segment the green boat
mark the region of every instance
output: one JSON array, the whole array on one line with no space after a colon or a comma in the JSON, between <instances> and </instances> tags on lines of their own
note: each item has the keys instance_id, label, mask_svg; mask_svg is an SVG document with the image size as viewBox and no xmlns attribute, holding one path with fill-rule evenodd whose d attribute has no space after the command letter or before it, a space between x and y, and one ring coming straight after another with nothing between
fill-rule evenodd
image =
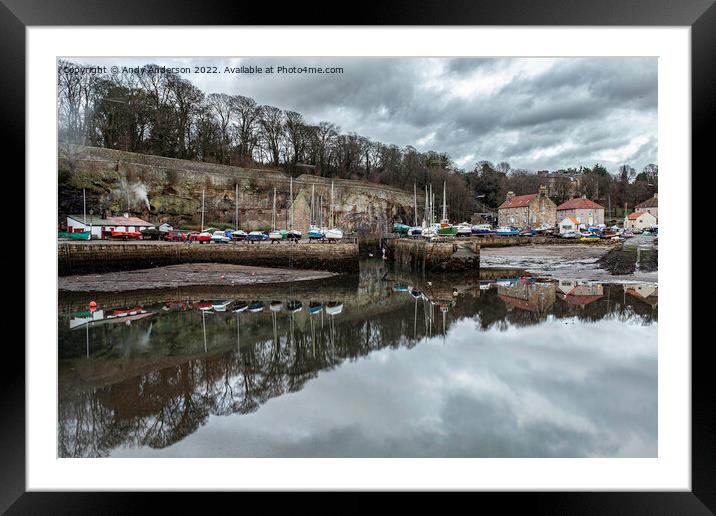
<instances>
[{"instance_id":1,"label":"green boat","mask_svg":"<svg viewBox=\"0 0 716 516\"><path fill-rule=\"evenodd\" d=\"M77 240L90 240L90 232L59 232L58 235L59 238L67 238Z\"/></svg>"},{"instance_id":2,"label":"green boat","mask_svg":"<svg viewBox=\"0 0 716 516\"><path fill-rule=\"evenodd\" d=\"M448 223L442 222L437 229L437 234L443 236L455 236L457 233L457 228Z\"/></svg>"},{"instance_id":3,"label":"green boat","mask_svg":"<svg viewBox=\"0 0 716 516\"><path fill-rule=\"evenodd\" d=\"M409 229L410 229L410 226L403 224L399 223L395 223L393 227L393 231L400 234L407 234Z\"/></svg>"}]
</instances>

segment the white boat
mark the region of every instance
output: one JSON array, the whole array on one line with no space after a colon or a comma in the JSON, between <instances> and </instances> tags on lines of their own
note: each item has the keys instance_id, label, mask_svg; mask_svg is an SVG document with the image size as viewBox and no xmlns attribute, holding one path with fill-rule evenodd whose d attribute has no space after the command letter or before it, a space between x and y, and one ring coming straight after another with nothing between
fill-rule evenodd
<instances>
[{"instance_id":1,"label":"white boat","mask_svg":"<svg viewBox=\"0 0 716 516\"><path fill-rule=\"evenodd\" d=\"M292 229L288 231L287 235L287 239L290 240L300 240L302 236L302 232L294 229Z\"/></svg>"},{"instance_id":2,"label":"white boat","mask_svg":"<svg viewBox=\"0 0 716 516\"><path fill-rule=\"evenodd\" d=\"M222 312L226 311L227 307L232 303L232 300L224 300L226 301L222 301L213 303L213 309L218 312Z\"/></svg>"},{"instance_id":3,"label":"white boat","mask_svg":"<svg viewBox=\"0 0 716 516\"><path fill-rule=\"evenodd\" d=\"M472 225L466 222L465 222L458 224L456 227L456 232L457 236L470 236L472 233Z\"/></svg>"},{"instance_id":4,"label":"white boat","mask_svg":"<svg viewBox=\"0 0 716 516\"><path fill-rule=\"evenodd\" d=\"M241 230L236 230L232 232L232 239L235 240L245 240L247 237L247 233Z\"/></svg>"},{"instance_id":5,"label":"white boat","mask_svg":"<svg viewBox=\"0 0 716 516\"><path fill-rule=\"evenodd\" d=\"M415 226L408 229L407 235L413 237L417 237L422 236L422 232L424 228Z\"/></svg>"},{"instance_id":6,"label":"white boat","mask_svg":"<svg viewBox=\"0 0 716 516\"><path fill-rule=\"evenodd\" d=\"M343 231L339 229L329 229L325 231L324 236L327 240L339 240L343 238Z\"/></svg>"},{"instance_id":7,"label":"white boat","mask_svg":"<svg viewBox=\"0 0 716 516\"><path fill-rule=\"evenodd\" d=\"M279 312L282 310L283 306L283 302L279 301L272 301L270 304L270 310L274 312Z\"/></svg>"},{"instance_id":8,"label":"white boat","mask_svg":"<svg viewBox=\"0 0 716 516\"><path fill-rule=\"evenodd\" d=\"M335 303L331 302L333 303L328 303L325 308L326 313L329 315L336 315L340 314L343 310L343 304L341 303Z\"/></svg>"},{"instance_id":9,"label":"white boat","mask_svg":"<svg viewBox=\"0 0 716 516\"><path fill-rule=\"evenodd\" d=\"M245 311L248 307L247 303L243 302L240 302L233 311L236 313L239 313Z\"/></svg>"},{"instance_id":10,"label":"white boat","mask_svg":"<svg viewBox=\"0 0 716 516\"><path fill-rule=\"evenodd\" d=\"M434 227L425 227L427 228L423 228L421 233L422 237L426 238L430 238L438 236L437 235L437 229Z\"/></svg>"},{"instance_id":11,"label":"white boat","mask_svg":"<svg viewBox=\"0 0 716 516\"><path fill-rule=\"evenodd\" d=\"M283 233L279 230L274 230L269 232L268 239L274 241L282 240L283 238Z\"/></svg>"}]
</instances>

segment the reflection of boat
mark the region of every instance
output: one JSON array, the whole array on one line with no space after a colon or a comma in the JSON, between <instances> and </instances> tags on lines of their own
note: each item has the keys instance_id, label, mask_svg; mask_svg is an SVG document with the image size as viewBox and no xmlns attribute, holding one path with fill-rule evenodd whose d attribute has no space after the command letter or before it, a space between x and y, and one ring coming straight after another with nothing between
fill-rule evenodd
<instances>
[{"instance_id":1,"label":"reflection of boat","mask_svg":"<svg viewBox=\"0 0 716 516\"><path fill-rule=\"evenodd\" d=\"M148 312L142 307L133 307L135 308L117 309L113 310L105 314L105 319L109 319L125 317L140 314L144 314Z\"/></svg>"},{"instance_id":2,"label":"reflection of boat","mask_svg":"<svg viewBox=\"0 0 716 516\"><path fill-rule=\"evenodd\" d=\"M301 311L303 306L301 301L293 300L295 301L289 301L287 304L286 309L290 312L296 313L297 312Z\"/></svg>"},{"instance_id":3,"label":"reflection of boat","mask_svg":"<svg viewBox=\"0 0 716 516\"><path fill-rule=\"evenodd\" d=\"M410 294L413 298L418 299L422 297L422 292L418 290L414 289L410 289Z\"/></svg>"},{"instance_id":4,"label":"reflection of boat","mask_svg":"<svg viewBox=\"0 0 716 516\"><path fill-rule=\"evenodd\" d=\"M275 312L279 312L282 310L283 306L283 302L281 301L272 301L270 304L270 310Z\"/></svg>"},{"instance_id":5,"label":"reflection of boat","mask_svg":"<svg viewBox=\"0 0 716 516\"><path fill-rule=\"evenodd\" d=\"M500 278L495 281L496 284L502 286L509 286L514 284L518 282L520 278Z\"/></svg>"},{"instance_id":6,"label":"reflection of boat","mask_svg":"<svg viewBox=\"0 0 716 516\"><path fill-rule=\"evenodd\" d=\"M323 304L316 302L311 302L308 307L308 311L310 315L315 315L320 313L323 309Z\"/></svg>"},{"instance_id":7,"label":"reflection of boat","mask_svg":"<svg viewBox=\"0 0 716 516\"><path fill-rule=\"evenodd\" d=\"M237 312L242 312L246 310L248 307L247 303L243 302L239 302L236 306L233 311L239 313Z\"/></svg>"},{"instance_id":8,"label":"reflection of boat","mask_svg":"<svg viewBox=\"0 0 716 516\"><path fill-rule=\"evenodd\" d=\"M263 303L259 301L253 301L248 307L248 311L253 313L260 312L262 311L264 307L264 303Z\"/></svg>"},{"instance_id":9,"label":"reflection of boat","mask_svg":"<svg viewBox=\"0 0 716 516\"><path fill-rule=\"evenodd\" d=\"M216 302L212 305L214 310L218 312L222 312L226 311L227 307L232 303L232 300L224 300L226 301L222 301Z\"/></svg>"},{"instance_id":10,"label":"reflection of boat","mask_svg":"<svg viewBox=\"0 0 716 516\"><path fill-rule=\"evenodd\" d=\"M393 285L392 290L395 292L408 292L409 290L408 286L404 283L397 283Z\"/></svg>"},{"instance_id":11,"label":"reflection of boat","mask_svg":"<svg viewBox=\"0 0 716 516\"><path fill-rule=\"evenodd\" d=\"M343 304L341 303L335 302L331 302L326 305L326 313L330 315L336 315L340 314L343 310Z\"/></svg>"},{"instance_id":12,"label":"reflection of boat","mask_svg":"<svg viewBox=\"0 0 716 516\"><path fill-rule=\"evenodd\" d=\"M211 310L213 307L213 303L203 302L201 303L197 303L193 305L196 308L202 311Z\"/></svg>"}]
</instances>

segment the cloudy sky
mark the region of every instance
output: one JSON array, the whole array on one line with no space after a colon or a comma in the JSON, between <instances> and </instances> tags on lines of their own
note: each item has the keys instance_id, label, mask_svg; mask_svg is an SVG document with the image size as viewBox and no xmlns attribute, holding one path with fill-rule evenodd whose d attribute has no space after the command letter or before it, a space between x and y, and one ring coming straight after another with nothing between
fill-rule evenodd
<instances>
[{"instance_id":1,"label":"cloudy sky","mask_svg":"<svg viewBox=\"0 0 716 516\"><path fill-rule=\"evenodd\" d=\"M300 112L310 122L330 121L338 125L343 132L354 132L388 144L411 145L422 151L447 152L460 168L471 169L476 161L509 162L513 168L535 170L604 163L611 172L624 162L639 170L648 163L657 163L657 58L354 58L334 57L330 58L91 58L68 58L75 62L112 66L154 64L169 66L217 66L221 72L227 67L246 66L302 66L343 67L343 74L203 74L191 73L183 75L206 93L220 92L250 96L260 103Z\"/></svg>"}]
</instances>

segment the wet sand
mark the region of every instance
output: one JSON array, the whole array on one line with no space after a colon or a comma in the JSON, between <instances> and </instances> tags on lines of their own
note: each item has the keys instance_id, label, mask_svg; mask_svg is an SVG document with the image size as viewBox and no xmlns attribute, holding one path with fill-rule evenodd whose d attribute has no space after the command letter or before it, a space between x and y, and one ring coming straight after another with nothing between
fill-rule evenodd
<instances>
[{"instance_id":1,"label":"wet sand","mask_svg":"<svg viewBox=\"0 0 716 516\"><path fill-rule=\"evenodd\" d=\"M527 271L534 275L540 275L560 279L575 279L593 281L625 283L634 282L657 282L658 272L637 272L627 275L611 275L607 270L599 268L597 261L613 247L611 246L597 246L589 244L578 244L560 245L549 245L491 248L481 248L481 267L498 268L519 268Z\"/></svg>"},{"instance_id":2,"label":"wet sand","mask_svg":"<svg viewBox=\"0 0 716 516\"><path fill-rule=\"evenodd\" d=\"M98 274L64 276L58 278L58 290L69 292L120 292L136 290L177 288L191 286L237 286L277 284L289 282L317 280L337 276L336 273L321 271L284 269L227 264L205 263L175 265L145 269Z\"/></svg>"}]
</instances>

